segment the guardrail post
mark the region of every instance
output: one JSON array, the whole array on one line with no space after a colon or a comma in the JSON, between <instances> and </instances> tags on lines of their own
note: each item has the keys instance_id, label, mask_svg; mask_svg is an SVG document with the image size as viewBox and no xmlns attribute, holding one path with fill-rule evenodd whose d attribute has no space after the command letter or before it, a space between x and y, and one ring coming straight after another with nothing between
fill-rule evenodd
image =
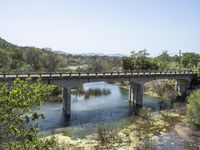
<instances>
[{"instance_id":1,"label":"guardrail post","mask_svg":"<svg viewBox=\"0 0 200 150\"><path fill-rule=\"evenodd\" d=\"M87 77L89 77L89 73L87 73Z\"/></svg>"},{"instance_id":2,"label":"guardrail post","mask_svg":"<svg viewBox=\"0 0 200 150\"><path fill-rule=\"evenodd\" d=\"M96 78L97 76L97 71L96 73Z\"/></svg>"},{"instance_id":3,"label":"guardrail post","mask_svg":"<svg viewBox=\"0 0 200 150\"><path fill-rule=\"evenodd\" d=\"M52 73L50 71L50 77L52 77Z\"/></svg>"},{"instance_id":4,"label":"guardrail post","mask_svg":"<svg viewBox=\"0 0 200 150\"><path fill-rule=\"evenodd\" d=\"M118 75L119 77L120 73L118 70Z\"/></svg>"},{"instance_id":5,"label":"guardrail post","mask_svg":"<svg viewBox=\"0 0 200 150\"><path fill-rule=\"evenodd\" d=\"M113 72L111 72L111 77L113 74Z\"/></svg>"},{"instance_id":6,"label":"guardrail post","mask_svg":"<svg viewBox=\"0 0 200 150\"><path fill-rule=\"evenodd\" d=\"M3 74L3 78L6 78L6 74Z\"/></svg>"}]
</instances>

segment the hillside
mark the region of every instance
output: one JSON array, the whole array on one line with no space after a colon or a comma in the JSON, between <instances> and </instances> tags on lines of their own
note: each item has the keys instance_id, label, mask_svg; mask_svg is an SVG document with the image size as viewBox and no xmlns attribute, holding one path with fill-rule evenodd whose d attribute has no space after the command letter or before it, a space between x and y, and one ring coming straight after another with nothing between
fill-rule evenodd
<instances>
[{"instance_id":1,"label":"hillside","mask_svg":"<svg viewBox=\"0 0 200 150\"><path fill-rule=\"evenodd\" d=\"M99 71L97 72L115 70L121 69L120 68L122 64L122 58L113 56L114 57L106 56L96 56L98 55L93 56L77 55L73 55L60 51L53 51L49 48L44 48L42 49L34 47L27 47L29 46L24 47L18 46L14 44L10 43L5 40L1 38L0 39L0 72L41 72L70 71Z\"/></svg>"}]
</instances>

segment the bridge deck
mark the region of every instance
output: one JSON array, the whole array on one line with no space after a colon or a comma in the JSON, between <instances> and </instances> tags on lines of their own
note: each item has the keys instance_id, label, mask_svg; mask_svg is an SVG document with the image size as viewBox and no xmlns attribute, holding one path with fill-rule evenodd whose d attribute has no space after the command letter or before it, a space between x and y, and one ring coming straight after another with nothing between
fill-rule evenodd
<instances>
[{"instance_id":1,"label":"bridge deck","mask_svg":"<svg viewBox=\"0 0 200 150\"><path fill-rule=\"evenodd\" d=\"M12 79L17 77L21 78L25 78L29 77L34 78L39 78L37 77L46 78L81 78L100 77L98 78L105 77L131 77L154 76L164 76L185 75L194 75L198 74L197 72L187 71L172 71L160 72L156 71L144 72L138 72L140 71L134 72L135 71L131 72L114 72L96 73L36 73L18 74L0 74L0 80L5 79Z\"/></svg>"}]
</instances>

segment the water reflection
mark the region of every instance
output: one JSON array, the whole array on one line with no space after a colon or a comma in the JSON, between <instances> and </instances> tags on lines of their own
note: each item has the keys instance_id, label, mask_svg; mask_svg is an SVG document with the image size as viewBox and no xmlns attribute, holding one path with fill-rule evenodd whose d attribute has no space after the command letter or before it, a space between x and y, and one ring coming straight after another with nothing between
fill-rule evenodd
<instances>
[{"instance_id":1,"label":"water reflection","mask_svg":"<svg viewBox=\"0 0 200 150\"><path fill-rule=\"evenodd\" d=\"M78 96L72 95L71 108L71 117L66 117L62 112L62 103L56 102L47 102L40 108L39 113L43 113L47 118L39 120L39 126L41 131L51 130L54 129L66 127L91 128L100 125L98 124L103 124L111 122L115 122L116 124L122 120L130 117L131 116L138 115L138 110L134 104L128 101L128 91L125 89L123 89L116 85L103 82L98 82L94 83L89 83L82 85L85 90L93 88L108 89L112 92L108 95L104 95L96 97L91 97L86 101L83 96ZM148 96L144 96L143 101L143 107L149 107L156 110L162 106L161 99L153 97Z\"/></svg>"}]
</instances>

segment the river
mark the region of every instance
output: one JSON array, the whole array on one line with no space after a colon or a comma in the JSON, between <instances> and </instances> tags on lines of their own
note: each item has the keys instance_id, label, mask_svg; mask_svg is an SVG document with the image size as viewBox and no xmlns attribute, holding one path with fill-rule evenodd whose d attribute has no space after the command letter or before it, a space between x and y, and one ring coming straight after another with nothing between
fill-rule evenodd
<instances>
[{"instance_id":1,"label":"river","mask_svg":"<svg viewBox=\"0 0 200 150\"><path fill-rule=\"evenodd\" d=\"M71 117L66 117L62 112L62 103L58 102L48 102L43 105L38 112L45 115L45 119L40 119L39 124L40 132L44 132L48 131L52 132L57 131L64 129L68 129L70 136L75 137L82 138L90 134L95 132L99 126L106 125L110 125L118 128L126 126L129 119L135 115L135 109L131 102L128 101L128 90L121 88L117 85L104 82L98 82L94 83L87 83L83 85L84 89L95 88L110 89L111 93L105 96L96 96L86 99L82 96L78 96L72 95L71 100ZM162 99L144 95L143 98L143 107L147 107L153 109L155 111L159 109L161 103L163 103ZM173 140L173 143L177 141L180 145L180 139L173 133L168 133ZM160 147L165 147L168 145L163 145ZM178 146L178 148L182 148L182 146ZM160 137L161 140L164 137Z\"/></svg>"}]
</instances>

